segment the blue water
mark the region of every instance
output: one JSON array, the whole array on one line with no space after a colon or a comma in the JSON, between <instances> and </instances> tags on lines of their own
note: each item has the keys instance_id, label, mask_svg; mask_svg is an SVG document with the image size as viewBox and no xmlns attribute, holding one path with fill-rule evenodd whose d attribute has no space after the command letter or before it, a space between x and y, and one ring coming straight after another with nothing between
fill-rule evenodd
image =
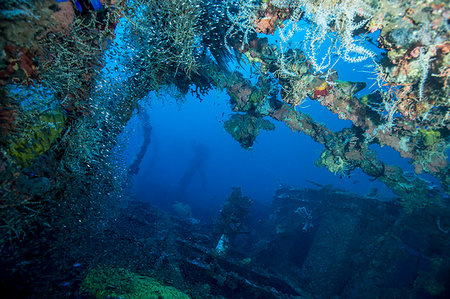
<instances>
[{"instance_id":1,"label":"blue water","mask_svg":"<svg viewBox=\"0 0 450 299\"><path fill-rule=\"evenodd\" d=\"M188 97L184 103L179 104L172 98L163 100L151 95L151 107L146 108L152 124L152 141L142 162L140 171L133 180L133 190L140 198L151 202L166 201L183 201L196 206L211 206L215 208L223 202L232 186L241 186L244 193L261 202L270 202L277 187L281 184L303 187L312 187L306 180L314 181L324 185L332 184L339 188L365 195L372 187L385 188L380 183L370 182L367 176L359 170L349 178L336 176L325 168L317 168L313 162L320 156L323 146L314 142L310 137L290 130L284 123L277 122L275 131L262 131L251 150L245 150L223 129L223 123L232 111L225 101L227 94L212 92L201 101L193 97ZM209 154L201 166L195 174L181 198L175 198L174 191L177 187L181 178L195 155L195 144L203 146ZM132 153L137 151L142 143L142 133L138 116L132 120L125 130L128 139L128 151ZM334 115L315 102L309 101L312 105L302 111L318 114L318 110L330 116ZM348 125L346 121L339 120L335 117L335 127ZM203 186L201 175L202 171L206 179ZM130 154L130 162L135 155Z\"/></svg>"},{"instance_id":2,"label":"blue water","mask_svg":"<svg viewBox=\"0 0 450 299\"><path fill-rule=\"evenodd\" d=\"M332 186L364 196L375 188L380 190L381 196L388 198L394 195L383 183L369 180L368 176L358 169L354 171L350 177L341 177L330 172L325 167L319 168L314 165L314 161L319 158L324 147L304 134L293 132L283 123L270 119L276 126L275 131L262 131L250 151L245 150L223 129L223 124L233 113L228 102L230 97L224 92L212 91L200 100L188 94L184 100L180 101L167 94L157 95L152 93L142 101L149 116L152 127L152 140L143 160L140 171L133 179L133 193L140 199L168 207L176 201L186 202L192 206L195 215L200 216L205 211L215 211L223 203L232 186L241 186L244 193L261 203L270 203L276 189L282 184L299 187L313 187L309 181ZM352 126L351 121L342 120L317 102L308 98L297 109L309 115L335 132ZM351 64L340 61L336 66L341 81L363 81L368 85L357 96L371 92L375 81L366 62ZM142 131L137 114L129 123L125 130L126 140L126 155L130 164L142 143ZM208 153L198 170L194 173L182 195L175 191L184 173L189 170L190 162L195 157L195 147L199 143ZM383 158L400 165L408 170L412 170L408 162L394 151L384 147L381 152ZM251 75L249 65L244 63L238 65L231 61L228 67L242 72L245 77L255 80L255 76ZM270 42L277 43L278 31L273 36L259 35L261 37L268 37ZM296 43L302 40L304 33L300 32L294 36L292 42ZM382 53L373 44L365 43L370 49ZM120 34L115 41L120 45ZM371 38L375 40L379 36L372 34ZM110 61L116 61L113 56ZM118 34L122 32L119 27Z\"/></svg>"}]
</instances>

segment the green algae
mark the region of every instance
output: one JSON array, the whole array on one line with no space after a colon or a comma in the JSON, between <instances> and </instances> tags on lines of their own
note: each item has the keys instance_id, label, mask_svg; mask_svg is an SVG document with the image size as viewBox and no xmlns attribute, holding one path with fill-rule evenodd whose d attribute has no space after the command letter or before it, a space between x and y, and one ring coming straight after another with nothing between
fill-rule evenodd
<instances>
[{"instance_id":1,"label":"green algae","mask_svg":"<svg viewBox=\"0 0 450 299\"><path fill-rule=\"evenodd\" d=\"M168 299L175 298L179 299L190 298L189 296L173 287L160 284L157 280L151 277L137 274L122 268L107 266L97 266L90 271L84 280L82 286L82 290L90 293L97 298L149 299L156 298Z\"/></svg>"}]
</instances>

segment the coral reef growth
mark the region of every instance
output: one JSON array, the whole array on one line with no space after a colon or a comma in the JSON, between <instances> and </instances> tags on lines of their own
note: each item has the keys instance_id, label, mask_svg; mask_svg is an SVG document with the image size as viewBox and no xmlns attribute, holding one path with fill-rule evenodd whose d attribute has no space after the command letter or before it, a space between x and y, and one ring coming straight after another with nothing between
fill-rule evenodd
<instances>
[{"instance_id":1,"label":"coral reef growth","mask_svg":"<svg viewBox=\"0 0 450 299\"><path fill-rule=\"evenodd\" d=\"M309 271L312 292L328 287L321 280L320 268L331 274L339 273L353 282L344 291L362 288L359 277L375 285L384 285L381 277L374 277L380 267L387 273L396 267L394 262L404 254L411 258L416 249L393 254L390 249L416 243L410 235L426 235L442 248L447 248L448 219L447 215L450 172L448 157L450 130L449 78L450 73L449 8L445 1L291 0L236 1L171 0L91 1L15 0L2 2L0 17L0 179L0 246L4 263L15 276L34 267L29 261L32 257L56 254L54 248L66 248L65 240L71 239L73 245L94 230L103 243L107 219L116 219L113 212L104 219L98 216L122 196L130 175L137 170L136 163L129 169L117 159L117 138L142 100L152 91L165 92L174 86L180 99L190 91L200 98L213 88L225 91L234 114L224 124L225 130L246 149L251 148L261 130L275 130L268 118L282 122L294 131L304 133L325 147L315 163L340 176L351 176L358 167L372 179L381 181L396 194L396 203L404 209L392 233L372 239L364 250L376 262L363 264L371 270L353 279L345 269L321 258L319 253L325 241L335 244L326 254L342 265L350 265L353 236L374 221L341 210L334 215L323 213L323 228L319 228L311 251L302 257ZM214 282L212 292L229 295L242 287L250 294L277 296L262 286L278 285L286 294L301 294L286 282L259 276L250 270L254 257L241 256L239 266L224 259L235 235L240 233L251 202L236 189L223 208L217 238L200 248L181 238L174 240L168 230L153 241L193 250L175 270L164 266L176 258L176 253L159 251L144 241L132 238L133 250L140 246L159 253L150 260L168 272L195 274L198 270ZM119 280L119 288L127 288L139 297L144 287L156 288L155 294L168 289L147 278L119 268L93 269L86 283L97 296L126 296L120 291L109 293L95 284L111 275ZM421 268L410 292L445 293L445 285L436 275L448 268L448 261L438 261L426 247L428 269ZM274 235L294 234L289 228L289 222L303 234L313 233L317 210L301 199L300 204L275 226ZM411 163L416 174L425 172L440 180L440 188L418 176L381 161L373 149L374 145L389 146ZM352 127L335 132L302 111L306 100L315 101L341 119L351 121ZM374 86L342 80L336 70L339 62L362 66L373 78ZM233 267L260 279L261 284L250 282L242 275L226 273ZM228 68L243 63L252 70L250 78ZM413 217L419 215L421 225L434 232L429 234L414 226ZM333 288L343 286L336 274L330 283ZM121 31L122 43L114 42L117 27ZM59 261L53 260L41 273L47 273ZM406 225L409 234L397 232L401 223ZM353 201L337 191L331 193L348 202ZM346 232L344 245L338 243L341 231ZM278 35L274 45L264 35ZM130 287L122 279L140 281ZM50 282L44 287L50 294L53 287ZM71 273L74 267L65 266L64 273ZM144 216L138 223L150 225ZM380 36L368 44L374 33ZM206 281L201 290L211 288ZM297 38L302 33L305 37L300 43ZM214 249L221 254L204 253ZM122 236L112 240L125 242ZM334 217L348 220L334 222ZM221 269L217 275L210 269ZM13 262L24 259L19 266ZM333 234L332 242L325 237ZM198 258L200 252L208 258Z\"/></svg>"},{"instance_id":2,"label":"coral reef growth","mask_svg":"<svg viewBox=\"0 0 450 299\"><path fill-rule=\"evenodd\" d=\"M150 277L139 275L122 268L117 268L109 266L98 266L90 271L83 282L82 288L92 294L97 298L107 298L114 297L143 299L146 298L160 298L164 299L175 298L190 298L189 296L174 288L173 287L161 285L158 281Z\"/></svg>"},{"instance_id":3,"label":"coral reef growth","mask_svg":"<svg viewBox=\"0 0 450 299\"><path fill-rule=\"evenodd\" d=\"M225 122L224 125L225 130L237 141L239 142L244 149L251 149L255 141L257 136L261 130L265 130L270 131L275 129L275 126L267 120L253 116L249 114L233 114L230 119Z\"/></svg>"}]
</instances>

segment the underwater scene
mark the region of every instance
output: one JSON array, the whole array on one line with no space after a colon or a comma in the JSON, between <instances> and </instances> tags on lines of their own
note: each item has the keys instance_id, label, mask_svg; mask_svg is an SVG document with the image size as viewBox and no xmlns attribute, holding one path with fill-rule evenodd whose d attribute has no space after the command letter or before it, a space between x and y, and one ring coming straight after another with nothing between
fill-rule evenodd
<instances>
[{"instance_id":1,"label":"underwater scene","mask_svg":"<svg viewBox=\"0 0 450 299\"><path fill-rule=\"evenodd\" d=\"M444 0L0 0L0 298L220 298L312 298L450 298L450 169L448 161L450 134L450 3Z\"/></svg>"}]
</instances>

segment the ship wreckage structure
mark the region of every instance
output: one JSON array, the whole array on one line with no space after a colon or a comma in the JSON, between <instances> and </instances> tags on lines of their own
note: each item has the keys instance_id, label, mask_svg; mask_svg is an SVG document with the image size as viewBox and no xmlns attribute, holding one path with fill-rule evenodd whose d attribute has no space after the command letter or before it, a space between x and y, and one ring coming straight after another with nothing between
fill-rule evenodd
<instances>
[{"instance_id":1,"label":"ship wreckage structure","mask_svg":"<svg viewBox=\"0 0 450 299\"><path fill-rule=\"evenodd\" d=\"M112 204L110 198L118 198L130 180L125 164L114 160L118 136L150 92L175 94L180 100L189 92L200 98L214 88L226 92L233 113L223 128L245 149L251 148L260 130L274 130L272 119L284 123L292 130L309 136L325 148L314 163L340 176L351 176L354 170L360 169L372 179L382 181L398 198L398 204L407 215L419 215L431 207L434 214L428 219L440 234L444 234L450 226L448 194L450 183L450 172L447 159L450 131L450 8L445 1L297 0L113 0L91 1L16 0L1 1L0 112L1 145L0 160L0 224L2 231L2 252L10 251L4 258L20 254L7 249L31 240L50 242L39 237L75 235L84 222L100 226L95 210ZM351 121L351 127L335 132L302 111L305 101L316 101L343 120ZM395 165L388 165L378 158L374 145L391 147L411 163L415 173L410 173ZM341 80L336 69L342 63L374 81L372 85ZM432 175L441 185L430 184L421 174ZM251 77L240 68L230 65L244 65L251 70ZM73 224L62 227L61 222Z\"/></svg>"}]
</instances>

